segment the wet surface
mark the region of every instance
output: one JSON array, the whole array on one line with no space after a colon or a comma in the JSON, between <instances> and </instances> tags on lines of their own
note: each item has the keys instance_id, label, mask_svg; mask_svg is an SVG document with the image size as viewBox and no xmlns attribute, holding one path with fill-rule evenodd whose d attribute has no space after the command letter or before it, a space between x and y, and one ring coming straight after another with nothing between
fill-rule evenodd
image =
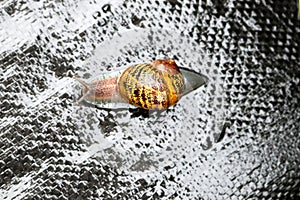
<instances>
[{"instance_id":1,"label":"wet surface","mask_svg":"<svg viewBox=\"0 0 300 200\"><path fill-rule=\"evenodd\" d=\"M300 195L299 163L300 149L299 134L300 130L299 89L299 36L300 31L296 3L274 2L249 2L229 0L192 3L184 3L177 1L87 1L77 1L70 3L63 1L32 1L24 2L6 1L0 3L0 117L0 199L175 199L297 199ZM85 103L75 104L80 95L80 85L70 77L74 75L91 80L102 74L109 73L137 63L148 62L160 58L173 58L178 65L203 74L210 80L206 85L186 95L174 106L166 111L146 111L139 109L105 109Z\"/></svg>"}]
</instances>

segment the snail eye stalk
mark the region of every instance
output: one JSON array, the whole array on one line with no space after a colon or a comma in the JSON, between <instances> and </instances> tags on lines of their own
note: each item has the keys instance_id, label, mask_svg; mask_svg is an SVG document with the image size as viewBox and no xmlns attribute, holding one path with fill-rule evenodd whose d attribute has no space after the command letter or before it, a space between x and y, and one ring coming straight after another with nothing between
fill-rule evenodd
<instances>
[{"instance_id":1,"label":"snail eye stalk","mask_svg":"<svg viewBox=\"0 0 300 200\"><path fill-rule=\"evenodd\" d=\"M78 104L84 100L87 96L91 94L90 90L91 92L91 89L89 83L87 83L79 78L75 76L71 77L76 80L78 82L83 86L83 90L82 92L83 94L81 98L76 101L77 105Z\"/></svg>"}]
</instances>

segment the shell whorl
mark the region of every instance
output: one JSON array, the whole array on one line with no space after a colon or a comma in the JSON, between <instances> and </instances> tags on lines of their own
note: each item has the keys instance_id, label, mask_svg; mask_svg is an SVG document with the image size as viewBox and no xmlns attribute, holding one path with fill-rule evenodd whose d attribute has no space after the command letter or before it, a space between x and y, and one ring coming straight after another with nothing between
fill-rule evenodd
<instances>
[{"instance_id":1,"label":"shell whorl","mask_svg":"<svg viewBox=\"0 0 300 200\"><path fill-rule=\"evenodd\" d=\"M125 101L137 107L150 110L155 109L161 110L162 109L166 109L175 104L179 100L183 93L185 89L184 78L180 72L178 67L174 61L175 60L156 60L150 63L145 63L132 66L128 68L123 72L118 81L118 92L121 98Z\"/></svg>"}]
</instances>

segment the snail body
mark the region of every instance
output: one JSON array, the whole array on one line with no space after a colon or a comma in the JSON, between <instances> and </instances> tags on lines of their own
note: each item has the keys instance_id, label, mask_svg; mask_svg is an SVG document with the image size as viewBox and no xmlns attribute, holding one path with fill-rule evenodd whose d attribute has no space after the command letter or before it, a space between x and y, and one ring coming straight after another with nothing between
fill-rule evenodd
<instances>
[{"instance_id":1,"label":"snail body","mask_svg":"<svg viewBox=\"0 0 300 200\"><path fill-rule=\"evenodd\" d=\"M92 104L98 105L101 107L107 107L108 104L110 108L128 107L130 105L147 110L162 110L167 109L175 104L184 95L196 89L208 81L203 75L178 67L174 60L168 59L163 60L155 60L149 63L144 63L131 66L123 70L111 73L112 74L103 75L90 83L87 83L82 80L75 77L73 77L83 85L82 96L77 102L84 100Z\"/></svg>"}]
</instances>

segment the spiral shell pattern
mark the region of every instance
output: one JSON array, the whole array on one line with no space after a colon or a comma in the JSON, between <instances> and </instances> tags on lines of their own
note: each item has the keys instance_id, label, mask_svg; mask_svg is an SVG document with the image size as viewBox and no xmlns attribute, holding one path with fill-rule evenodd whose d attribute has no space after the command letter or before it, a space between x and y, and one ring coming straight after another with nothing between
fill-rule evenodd
<instances>
[{"instance_id":1,"label":"spiral shell pattern","mask_svg":"<svg viewBox=\"0 0 300 200\"><path fill-rule=\"evenodd\" d=\"M174 60L167 59L169 60L156 60L150 63L145 63L132 66L126 69L119 78L118 83L118 92L121 98L125 101L137 107L149 110L157 109L158 110L166 109L171 106L175 104L180 98L183 94L185 87L184 78Z\"/></svg>"}]
</instances>

